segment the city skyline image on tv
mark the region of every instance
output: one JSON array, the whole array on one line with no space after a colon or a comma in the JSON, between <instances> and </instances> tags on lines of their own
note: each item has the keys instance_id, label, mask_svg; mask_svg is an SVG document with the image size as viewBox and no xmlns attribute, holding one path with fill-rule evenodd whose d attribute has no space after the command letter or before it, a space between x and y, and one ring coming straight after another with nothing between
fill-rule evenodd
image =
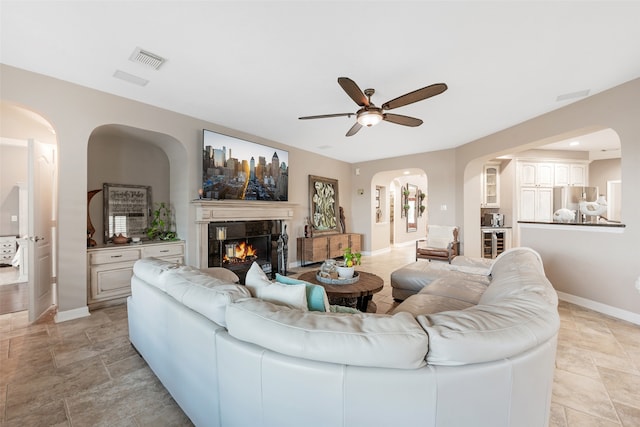
<instances>
[{"instance_id":1,"label":"city skyline image on tv","mask_svg":"<svg viewBox=\"0 0 640 427\"><path fill-rule=\"evenodd\" d=\"M229 199L242 200L288 201L288 151L271 147L204 129L203 134L202 167L202 197L206 199L221 200Z\"/></svg>"}]
</instances>

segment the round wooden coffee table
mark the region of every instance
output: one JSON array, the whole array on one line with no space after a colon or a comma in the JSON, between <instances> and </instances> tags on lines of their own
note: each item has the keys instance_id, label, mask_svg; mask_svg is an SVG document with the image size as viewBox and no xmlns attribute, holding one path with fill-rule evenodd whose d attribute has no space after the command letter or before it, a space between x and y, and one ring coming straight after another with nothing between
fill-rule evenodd
<instances>
[{"instance_id":1,"label":"round wooden coffee table","mask_svg":"<svg viewBox=\"0 0 640 427\"><path fill-rule=\"evenodd\" d=\"M361 271L357 271L360 277L356 283L343 285L327 284L321 282L317 280L316 276L319 270L313 270L300 275L299 279L311 283L320 285L324 287L331 304L345 305L340 303L347 299L356 299L355 308L362 312L366 312L368 304L374 294L382 290L385 281L380 277L374 274Z\"/></svg>"}]
</instances>

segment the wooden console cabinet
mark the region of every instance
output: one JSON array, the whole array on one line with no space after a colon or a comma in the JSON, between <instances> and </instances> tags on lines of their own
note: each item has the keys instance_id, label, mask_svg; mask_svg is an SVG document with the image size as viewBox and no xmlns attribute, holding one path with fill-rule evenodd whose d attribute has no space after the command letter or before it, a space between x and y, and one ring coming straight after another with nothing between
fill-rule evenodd
<instances>
[{"instance_id":1,"label":"wooden console cabinet","mask_svg":"<svg viewBox=\"0 0 640 427\"><path fill-rule=\"evenodd\" d=\"M331 234L308 238L301 237L297 239L297 251L298 257L302 266L306 265L310 263L321 262L329 258L337 258L343 256L345 248L350 247L353 252L360 252L362 248L362 234L346 233L344 234Z\"/></svg>"},{"instance_id":2,"label":"wooden console cabinet","mask_svg":"<svg viewBox=\"0 0 640 427\"><path fill-rule=\"evenodd\" d=\"M131 291L130 285L134 263L139 259L147 257L154 257L181 264L184 262L185 246L184 241L158 242L154 241L136 244L114 245L99 246L87 249L88 287L88 304L90 308L96 308L107 305L130 295Z\"/></svg>"}]
</instances>

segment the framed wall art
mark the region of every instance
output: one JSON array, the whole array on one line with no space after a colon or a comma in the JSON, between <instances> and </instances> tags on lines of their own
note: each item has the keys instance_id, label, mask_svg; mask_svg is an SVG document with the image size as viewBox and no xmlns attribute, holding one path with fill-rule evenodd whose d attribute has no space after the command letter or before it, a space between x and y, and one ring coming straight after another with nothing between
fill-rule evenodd
<instances>
[{"instance_id":1,"label":"framed wall art","mask_svg":"<svg viewBox=\"0 0 640 427\"><path fill-rule=\"evenodd\" d=\"M146 230L149 226L149 222L151 202L151 186L127 185L104 183L103 187L104 201L103 205L104 213L104 243L109 242L114 235L121 234L129 238L134 237L139 237L146 240Z\"/></svg>"},{"instance_id":2,"label":"framed wall art","mask_svg":"<svg viewBox=\"0 0 640 427\"><path fill-rule=\"evenodd\" d=\"M338 180L311 175L309 175L309 184L310 214L309 221L313 229L313 234L332 233L340 233L339 227L338 210L339 203L338 186Z\"/></svg>"}]
</instances>

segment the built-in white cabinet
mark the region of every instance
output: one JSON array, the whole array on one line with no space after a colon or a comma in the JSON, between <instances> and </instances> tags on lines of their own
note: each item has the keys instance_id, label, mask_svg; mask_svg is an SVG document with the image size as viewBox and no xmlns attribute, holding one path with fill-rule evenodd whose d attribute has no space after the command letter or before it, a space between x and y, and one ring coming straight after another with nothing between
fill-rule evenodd
<instances>
[{"instance_id":1,"label":"built-in white cabinet","mask_svg":"<svg viewBox=\"0 0 640 427\"><path fill-rule=\"evenodd\" d=\"M552 187L554 184L554 164L545 162L520 162L520 170L519 174L520 180L520 186L531 187Z\"/></svg>"},{"instance_id":2,"label":"built-in white cabinet","mask_svg":"<svg viewBox=\"0 0 640 427\"><path fill-rule=\"evenodd\" d=\"M482 207L487 208L500 208L500 164L496 163L489 163L484 165L482 180L483 180L482 187L482 194L483 196Z\"/></svg>"},{"instance_id":3,"label":"built-in white cabinet","mask_svg":"<svg viewBox=\"0 0 640 427\"><path fill-rule=\"evenodd\" d=\"M587 163L556 163L554 171L554 186L586 186L588 181L587 179L588 167Z\"/></svg>"},{"instance_id":4,"label":"built-in white cabinet","mask_svg":"<svg viewBox=\"0 0 640 427\"><path fill-rule=\"evenodd\" d=\"M185 241L158 242L154 241L136 244L114 245L107 245L87 249L88 283L88 304L91 309L106 305L113 300L119 300L132 294L130 286L134 263L139 259L149 257L155 257L180 264L184 263Z\"/></svg>"},{"instance_id":5,"label":"built-in white cabinet","mask_svg":"<svg viewBox=\"0 0 640 427\"><path fill-rule=\"evenodd\" d=\"M553 186L588 186L588 163L583 161L558 161L550 159L537 161L532 160L518 161L517 170L518 181L517 185L519 198L518 203L518 220L525 221L539 221L544 222L553 220Z\"/></svg>"}]
</instances>

